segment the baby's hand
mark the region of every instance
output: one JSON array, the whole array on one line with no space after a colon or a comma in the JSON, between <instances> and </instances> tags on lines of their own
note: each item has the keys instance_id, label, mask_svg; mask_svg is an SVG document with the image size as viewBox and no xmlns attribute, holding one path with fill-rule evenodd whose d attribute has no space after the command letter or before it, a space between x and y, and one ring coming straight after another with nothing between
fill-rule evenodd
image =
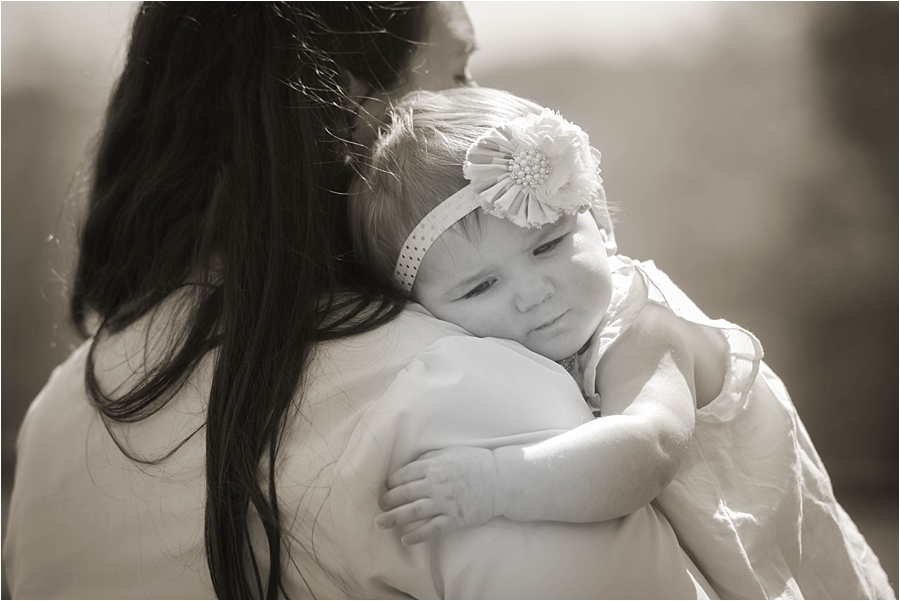
<instances>
[{"instance_id":1,"label":"baby's hand","mask_svg":"<svg viewBox=\"0 0 900 601\"><path fill-rule=\"evenodd\" d=\"M379 499L379 507L386 512L376 517L376 525L380 528L398 527L424 519L423 523L404 535L401 540L406 545L416 544L437 535L485 523L502 512L499 476L493 453L488 449L464 447L429 452L390 475L387 485L389 490Z\"/></svg>"}]
</instances>

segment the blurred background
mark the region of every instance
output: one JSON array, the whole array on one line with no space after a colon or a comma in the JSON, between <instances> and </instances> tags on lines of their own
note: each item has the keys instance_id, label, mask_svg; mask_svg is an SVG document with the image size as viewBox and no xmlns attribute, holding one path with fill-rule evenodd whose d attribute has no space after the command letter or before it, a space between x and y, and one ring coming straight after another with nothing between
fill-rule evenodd
<instances>
[{"instance_id":1,"label":"blurred background","mask_svg":"<svg viewBox=\"0 0 900 601\"><path fill-rule=\"evenodd\" d=\"M617 238L623 255L655 260L707 314L745 325L763 341L767 362L785 382L833 480L838 497L874 548L897 589L898 553L898 19L898 3L707 3L469 2L480 47L471 69L479 84L508 90L558 110L585 129L603 154L602 170L608 197L618 208ZM111 85L121 66L135 4L128 2L1 3L2 45L2 448L3 531L14 472L16 432L28 406L50 374L78 342L65 317L65 295L84 186L83 174Z\"/></svg>"}]
</instances>

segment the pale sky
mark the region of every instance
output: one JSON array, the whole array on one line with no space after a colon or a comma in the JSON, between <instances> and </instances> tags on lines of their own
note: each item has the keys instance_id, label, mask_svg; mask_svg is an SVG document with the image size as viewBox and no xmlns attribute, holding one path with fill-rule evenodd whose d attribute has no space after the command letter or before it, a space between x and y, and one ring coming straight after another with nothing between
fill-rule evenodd
<instances>
[{"instance_id":1,"label":"pale sky","mask_svg":"<svg viewBox=\"0 0 900 601\"><path fill-rule=\"evenodd\" d=\"M621 2L523 1L509 2L487 1L468 1L466 5L475 26L480 49L473 60L472 69L475 74L481 69L489 70L510 62L538 60L548 55L570 55L613 63L626 62L648 54L690 59L695 53L703 51L721 29L722 12L714 2Z\"/></svg>"}]
</instances>

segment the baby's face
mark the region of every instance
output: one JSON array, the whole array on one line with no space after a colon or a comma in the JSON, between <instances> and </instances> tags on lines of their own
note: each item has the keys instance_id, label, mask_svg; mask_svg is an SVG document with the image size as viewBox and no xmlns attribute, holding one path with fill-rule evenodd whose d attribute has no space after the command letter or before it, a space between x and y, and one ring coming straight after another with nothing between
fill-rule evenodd
<instances>
[{"instance_id":1,"label":"baby's face","mask_svg":"<svg viewBox=\"0 0 900 601\"><path fill-rule=\"evenodd\" d=\"M616 248L602 233L590 213L562 217L556 223L537 228L522 228L505 219L482 215L479 228L468 237L455 229L444 232L428 251L420 266L413 291L414 297L436 317L457 324L477 336L505 338L518 342L533 351L557 361L570 356L582 348L597 328L609 305L611 290L608 256Z\"/></svg>"}]
</instances>

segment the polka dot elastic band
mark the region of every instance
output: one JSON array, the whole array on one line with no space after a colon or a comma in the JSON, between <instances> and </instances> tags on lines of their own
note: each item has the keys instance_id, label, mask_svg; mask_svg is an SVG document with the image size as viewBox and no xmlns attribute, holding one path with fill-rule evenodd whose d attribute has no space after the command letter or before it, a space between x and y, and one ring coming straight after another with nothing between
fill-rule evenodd
<instances>
[{"instance_id":1,"label":"polka dot elastic band","mask_svg":"<svg viewBox=\"0 0 900 601\"><path fill-rule=\"evenodd\" d=\"M466 186L440 204L424 217L409 235L401 249L395 268L394 279L396 283L407 295L411 292L419 266L427 251L436 239L451 226L473 210L481 206L481 198L470 186Z\"/></svg>"}]
</instances>

